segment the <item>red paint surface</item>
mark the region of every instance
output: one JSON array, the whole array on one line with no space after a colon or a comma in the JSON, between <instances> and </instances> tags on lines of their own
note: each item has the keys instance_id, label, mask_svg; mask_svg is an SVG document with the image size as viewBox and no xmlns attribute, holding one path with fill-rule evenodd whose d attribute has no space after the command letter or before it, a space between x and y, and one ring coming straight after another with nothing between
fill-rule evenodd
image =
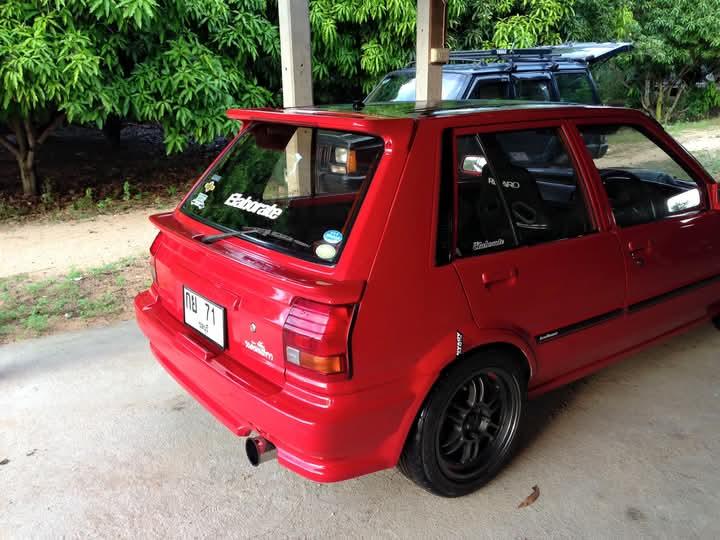
<instances>
[{"instance_id":1,"label":"red paint surface","mask_svg":"<svg viewBox=\"0 0 720 540\"><path fill-rule=\"evenodd\" d=\"M251 111L230 111L230 117L247 121L261 120L370 133L384 138L386 149L339 262L333 267L314 264L234 238L205 246L191 236L218 232L176 211L151 218L161 233L152 248L159 283L136 298L137 319L160 363L217 418L239 436L258 431L277 446L279 463L315 481L336 481L394 466L416 413L441 370L455 359L457 331L463 334L465 354L485 345L501 343L515 347L530 366L530 395L536 395L590 373L630 353L720 313L720 281L713 281L634 312L627 309L630 305L720 274L720 215L717 186L702 168L655 124L640 113L622 109L557 107L484 111L389 119L354 113ZM435 262L442 134L448 129L514 127L530 126L559 126L577 167L598 232L586 236L463 259L439 267ZM573 124L577 122L623 122L643 127L703 182L705 209L661 221L621 230L616 227L599 178ZM351 377L306 380L285 368L282 328L293 300L298 297L331 305L356 305L350 340ZM227 308L229 347L223 351L183 324L181 293L183 285ZM615 310L622 312L618 317L541 344L535 340L540 334ZM252 321L273 359L264 358L242 347ZM631 249L646 249L644 267L633 264L630 256Z\"/></svg>"}]
</instances>

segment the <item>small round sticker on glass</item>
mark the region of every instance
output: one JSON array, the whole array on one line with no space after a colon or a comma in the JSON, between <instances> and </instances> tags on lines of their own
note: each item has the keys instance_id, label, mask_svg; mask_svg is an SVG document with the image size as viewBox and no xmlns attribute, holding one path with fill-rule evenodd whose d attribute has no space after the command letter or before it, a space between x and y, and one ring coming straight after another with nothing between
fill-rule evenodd
<instances>
[{"instance_id":1,"label":"small round sticker on glass","mask_svg":"<svg viewBox=\"0 0 720 540\"><path fill-rule=\"evenodd\" d=\"M329 244L320 244L315 250L316 255L320 258L325 260L329 260L334 258L337 253L337 251L335 247Z\"/></svg>"},{"instance_id":2,"label":"small round sticker on glass","mask_svg":"<svg viewBox=\"0 0 720 540\"><path fill-rule=\"evenodd\" d=\"M327 230L323 235L323 240L329 244L339 244L343 239L343 235L340 231L336 230Z\"/></svg>"}]
</instances>

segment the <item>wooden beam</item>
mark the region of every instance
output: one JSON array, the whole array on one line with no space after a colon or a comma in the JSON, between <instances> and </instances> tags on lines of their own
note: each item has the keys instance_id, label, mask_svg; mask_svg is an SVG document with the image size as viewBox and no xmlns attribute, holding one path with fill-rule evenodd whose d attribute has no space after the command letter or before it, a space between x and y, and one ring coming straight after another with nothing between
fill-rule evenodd
<instances>
[{"instance_id":1,"label":"wooden beam","mask_svg":"<svg viewBox=\"0 0 720 540\"><path fill-rule=\"evenodd\" d=\"M418 107L432 106L442 100L442 64L447 63L448 51L445 47L445 28L446 0L417 0L417 31L416 68L416 100Z\"/></svg>"},{"instance_id":2,"label":"wooden beam","mask_svg":"<svg viewBox=\"0 0 720 540\"><path fill-rule=\"evenodd\" d=\"M281 53L283 96L283 107L290 107L309 106L313 104L311 55L311 50L308 0L278 0L280 40L281 44Z\"/></svg>"}]
</instances>

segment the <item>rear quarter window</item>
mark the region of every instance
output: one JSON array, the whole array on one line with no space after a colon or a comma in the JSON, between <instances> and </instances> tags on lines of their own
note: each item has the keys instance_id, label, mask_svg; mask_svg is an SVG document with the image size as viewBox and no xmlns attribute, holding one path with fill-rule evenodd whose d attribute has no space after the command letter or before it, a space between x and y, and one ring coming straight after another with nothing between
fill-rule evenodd
<instances>
[{"instance_id":1,"label":"rear quarter window","mask_svg":"<svg viewBox=\"0 0 720 540\"><path fill-rule=\"evenodd\" d=\"M564 102L584 104L596 104L597 102L589 77L588 73L556 73L555 77L561 101Z\"/></svg>"}]
</instances>

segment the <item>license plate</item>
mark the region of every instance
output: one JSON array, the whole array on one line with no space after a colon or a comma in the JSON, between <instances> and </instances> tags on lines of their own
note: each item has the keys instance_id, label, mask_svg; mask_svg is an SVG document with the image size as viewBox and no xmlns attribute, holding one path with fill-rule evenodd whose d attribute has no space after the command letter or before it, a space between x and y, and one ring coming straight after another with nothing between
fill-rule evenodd
<instances>
[{"instance_id":1,"label":"license plate","mask_svg":"<svg viewBox=\"0 0 720 540\"><path fill-rule=\"evenodd\" d=\"M184 322L186 324L223 348L226 346L226 315L225 308L210 301L186 287L183 287L183 302Z\"/></svg>"}]
</instances>

